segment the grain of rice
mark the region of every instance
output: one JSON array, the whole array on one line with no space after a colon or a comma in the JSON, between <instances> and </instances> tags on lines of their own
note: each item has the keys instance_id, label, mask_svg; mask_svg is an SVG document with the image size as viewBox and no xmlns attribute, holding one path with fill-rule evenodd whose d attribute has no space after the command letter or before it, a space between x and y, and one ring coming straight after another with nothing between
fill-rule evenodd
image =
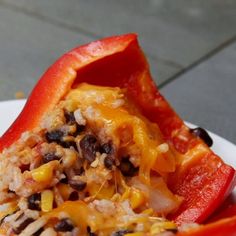
<instances>
[{"instance_id":1,"label":"grain of rice","mask_svg":"<svg viewBox=\"0 0 236 236\"><path fill-rule=\"evenodd\" d=\"M96 209L102 213L108 215L108 216L113 215L116 213L116 209L115 205L112 201L104 199L102 200L94 200L93 203L94 204Z\"/></svg>"},{"instance_id":2,"label":"grain of rice","mask_svg":"<svg viewBox=\"0 0 236 236\"><path fill-rule=\"evenodd\" d=\"M52 227L48 228L41 233L40 236L57 236L57 235L56 231L52 228L50 228Z\"/></svg>"},{"instance_id":3,"label":"grain of rice","mask_svg":"<svg viewBox=\"0 0 236 236\"><path fill-rule=\"evenodd\" d=\"M21 198L19 202L18 201L18 206L20 209L24 211L24 210L28 209L28 203L26 199L27 198Z\"/></svg>"},{"instance_id":4,"label":"grain of rice","mask_svg":"<svg viewBox=\"0 0 236 236\"><path fill-rule=\"evenodd\" d=\"M75 118L76 122L80 125L84 125L85 126L86 125L86 121L82 115L81 110L79 109L77 109L74 113Z\"/></svg>"},{"instance_id":5,"label":"grain of rice","mask_svg":"<svg viewBox=\"0 0 236 236\"><path fill-rule=\"evenodd\" d=\"M99 163L99 159L97 157L90 165L91 167L96 168L97 167Z\"/></svg>"},{"instance_id":6,"label":"grain of rice","mask_svg":"<svg viewBox=\"0 0 236 236\"><path fill-rule=\"evenodd\" d=\"M117 108L123 106L125 102L123 99L117 99L115 100L114 100L112 104L112 108L116 109Z\"/></svg>"},{"instance_id":7,"label":"grain of rice","mask_svg":"<svg viewBox=\"0 0 236 236\"><path fill-rule=\"evenodd\" d=\"M42 217L40 218L27 226L19 235L20 236L30 236L32 235L45 225L47 223L47 219L46 217Z\"/></svg>"},{"instance_id":8,"label":"grain of rice","mask_svg":"<svg viewBox=\"0 0 236 236\"><path fill-rule=\"evenodd\" d=\"M165 153L168 152L169 148L169 147L167 143L162 143L164 144L160 144L158 147L158 149L161 153Z\"/></svg>"}]
</instances>

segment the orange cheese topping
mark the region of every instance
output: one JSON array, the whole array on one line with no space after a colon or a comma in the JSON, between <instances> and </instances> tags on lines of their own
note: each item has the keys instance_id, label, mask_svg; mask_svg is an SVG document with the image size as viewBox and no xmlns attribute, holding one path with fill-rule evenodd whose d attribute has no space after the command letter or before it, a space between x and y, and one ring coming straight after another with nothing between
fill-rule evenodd
<instances>
[{"instance_id":1,"label":"orange cheese topping","mask_svg":"<svg viewBox=\"0 0 236 236\"><path fill-rule=\"evenodd\" d=\"M101 87L85 84L80 84L77 88L71 91L67 96L65 100L65 107L69 110L74 110L79 109L82 114L86 119L92 129L99 134L100 138L105 140L111 137L117 148L122 149L125 155L130 154L133 158L134 162L138 164L140 168L139 174L142 181L146 183L150 183L150 171L154 170L161 174L175 171L175 158L167 144L164 145L168 148L162 148L164 143L159 129L157 125L149 121L144 117L140 113L135 107L132 101L128 100L126 96L126 91L119 88Z\"/></svg>"}]
</instances>

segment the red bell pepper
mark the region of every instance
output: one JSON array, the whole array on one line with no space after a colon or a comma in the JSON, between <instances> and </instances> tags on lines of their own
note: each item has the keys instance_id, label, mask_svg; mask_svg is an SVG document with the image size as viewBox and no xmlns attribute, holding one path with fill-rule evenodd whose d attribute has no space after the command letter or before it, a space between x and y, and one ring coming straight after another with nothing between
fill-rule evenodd
<instances>
[{"instance_id":1,"label":"red bell pepper","mask_svg":"<svg viewBox=\"0 0 236 236\"><path fill-rule=\"evenodd\" d=\"M214 220L225 218L228 217L236 216L236 204L228 206L225 210L220 211L216 216L211 219Z\"/></svg>"},{"instance_id":2,"label":"red bell pepper","mask_svg":"<svg viewBox=\"0 0 236 236\"><path fill-rule=\"evenodd\" d=\"M77 48L67 53L57 60L46 72L39 81L29 98L22 112L5 134L0 139L0 151L10 146L13 142L17 140L24 131L30 130L38 126L45 114L55 106L72 87L79 83L85 82L97 85L127 87L128 94L136 103L145 116L158 124L163 135L166 140L184 160L189 160L180 162L176 172L171 175L168 182L171 190L175 193L184 197L184 201L180 208L175 214L170 217L178 223L187 222L202 222L219 205L235 184L235 170L231 167L227 165L209 149L202 141L191 134L181 119L170 106L163 96L159 92L151 78L149 67L145 57L138 44L137 38L135 34L127 34L103 39ZM201 153L198 149L200 144L204 148L205 152Z\"/></svg>"},{"instance_id":3,"label":"red bell pepper","mask_svg":"<svg viewBox=\"0 0 236 236\"><path fill-rule=\"evenodd\" d=\"M221 236L236 236L236 216L233 216L235 217L223 219L210 224L200 226L191 230L188 231L190 232L185 232L179 233L175 236L204 236L208 235Z\"/></svg>"},{"instance_id":4,"label":"red bell pepper","mask_svg":"<svg viewBox=\"0 0 236 236\"><path fill-rule=\"evenodd\" d=\"M207 223L213 222L224 218L228 218L231 217L236 216L236 198L234 194L230 195L212 215L207 219Z\"/></svg>"}]
</instances>

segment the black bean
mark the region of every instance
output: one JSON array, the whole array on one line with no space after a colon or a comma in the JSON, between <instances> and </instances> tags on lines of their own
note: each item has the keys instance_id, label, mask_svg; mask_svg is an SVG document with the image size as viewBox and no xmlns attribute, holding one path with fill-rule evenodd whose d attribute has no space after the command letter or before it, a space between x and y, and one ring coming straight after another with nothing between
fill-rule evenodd
<instances>
[{"instance_id":1,"label":"black bean","mask_svg":"<svg viewBox=\"0 0 236 236\"><path fill-rule=\"evenodd\" d=\"M213 141L212 139L206 130L200 127L197 128L191 129L190 128L190 132L196 136L200 138L210 147L213 145Z\"/></svg>"},{"instance_id":2,"label":"black bean","mask_svg":"<svg viewBox=\"0 0 236 236\"><path fill-rule=\"evenodd\" d=\"M64 178L60 179L60 183L68 184L68 179L65 173L62 173L66 176Z\"/></svg>"},{"instance_id":3,"label":"black bean","mask_svg":"<svg viewBox=\"0 0 236 236\"><path fill-rule=\"evenodd\" d=\"M90 163L91 163L95 160L96 154L100 149L100 147L99 143L97 139L94 135L88 134L83 137L80 142L80 146L82 153L83 157Z\"/></svg>"},{"instance_id":4,"label":"black bean","mask_svg":"<svg viewBox=\"0 0 236 236\"><path fill-rule=\"evenodd\" d=\"M62 131L58 130L53 130L55 131L47 132L46 132L45 136L47 141L50 143L53 142L60 143L62 138L64 135L64 133Z\"/></svg>"},{"instance_id":5,"label":"black bean","mask_svg":"<svg viewBox=\"0 0 236 236\"><path fill-rule=\"evenodd\" d=\"M57 232L66 232L70 231L69 232L73 230L74 227L72 223L69 219L63 219L59 221L55 226L56 227L54 227Z\"/></svg>"},{"instance_id":6,"label":"black bean","mask_svg":"<svg viewBox=\"0 0 236 236\"><path fill-rule=\"evenodd\" d=\"M69 196L68 200L73 201L75 201L79 200L79 196L78 192L74 191L69 195Z\"/></svg>"},{"instance_id":7,"label":"black bean","mask_svg":"<svg viewBox=\"0 0 236 236\"><path fill-rule=\"evenodd\" d=\"M75 141L62 141L58 143L63 147L66 148L74 147L75 150L77 150L77 146Z\"/></svg>"},{"instance_id":8,"label":"black bean","mask_svg":"<svg viewBox=\"0 0 236 236\"><path fill-rule=\"evenodd\" d=\"M87 183L81 180L69 180L69 185L74 189L78 191L83 191L86 187Z\"/></svg>"},{"instance_id":9,"label":"black bean","mask_svg":"<svg viewBox=\"0 0 236 236\"><path fill-rule=\"evenodd\" d=\"M172 228L174 229L166 229L166 231L171 232L175 234L179 231L178 230L177 228Z\"/></svg>"},{"instance_id":10,"label":"black bean","mask_svg":"<svg viewBox=\"0 0 236 236\"><path fill-rule=\"evenodd\" d=\"M20 224L17 228L13 228L14 233L16 234L20 234L30 223L34 222L34 219L32 218L28 218Z\"/></svg>"},{"instance_id":11,"label":"black bean","mask_svg":"<svg viewBox=\"0 0 236 236\"><path fill-rule=\"evenodd\" d=\"M114 236L125 236L123 235L130 233L134 233L132 232L134 231L130 230L125 229L127 230L121 230L117 231L111 235Z\"/></svg>"},{"instance_id":12,"label":"black bean","mask_svg":"<svg viewBox=\"0 0 236 236\"><path fill-rule=\"evenodd\" d=\"M80 134L81 132L85 130L85 126L83 125L79 125L76 121L74 115L74 113L72 112L67 112L65 113L66 123L68 123L70 125L76 125L76 129L74 133L71 134L75 136L76 136Z\"/></svg>"},{"instance_id":13,"label":"black bean","mask_svg":"<svg viewBox=\"0 0 236 236\"><path fill-rule=\"evenodd\" d=\"M75 175L79 175L79 176L83 174L85 171L83 167L79 168L77 168L73 169Z\"/></svg>"},{"instance_id":14,"label":"black bean","mask_svg":"<svg viewBox=\"0 0 236 236\"><path fill-rule=\"evenodd\" d=\"M51 161L58 160L62 159L60 158L62 157L58 156L54 153L46 153L43 157L43 163L47 163Z\"/></svg>"},{"instance_id":15,"label":"black bean","mask_svg":"<svg viewBox=\"0 0 236 236\"><path fill-rule=\"evenodd\" d=\"M7 192L10 193L15 193L15 191L8 189Z\"/></svg>"},{"instance_id":16,"label":"black bean","mask_svg":"<svg viewBox=\"0 0 236 236\"><path fill-rule=\"evenodd\" d=\"M87 230L88 236L96 236L96 234L92 232L91 233L91 229L88 225Z\"/></svg>"},{"instance_id":17,"label":"black bean","mask_svg":"<svg viewBox=\"0 0 236 236\"><path fill-rule=\"evenodd\" d=\"M47 141L50 143L53 142L55 142L65 148L67 148L74 147L76 151L77 150L77 146L75 142L73 141L63 141L63 139L64 133L62 131L58 130L53 130L55 131L47 132L46 132L45 136Z\"/></svg>"},{"instance_id":18,"label":"black bean","mask_svg":"<svg viewBox=\"0 0 236 236\"><path fill-rule=\"evenodd\" d=\"M75 131L74 136L77 136L78 135L85 130L85 126L83 125L76 124L76 133Z\"/></svg>"},{"instance_id":19,"label":"black bean","mask_svg":"<svg viewBox=\"0 0 236 236\"><path fill-rule=\"evenodd\" d=\"M44 230L44 228L41 228L35 232L32 236L40 236L41 234Z\"/></svg>"},{"instance_id":20,"label":"black bean","mask_svg":"<svg viewBox=\"0 0 236 236\"><path fill-rule=\"evenodd\" d=\"M69 123L67 124L72 125L76 123L75 117L73 112L65 112L64 117L65 115L66 123Z\"/></svg>"},{"instance_id":21,"label":"black bean","mask_svg":"<svg viewBox=\"0 0 236 236\"><path fill-rule=\"evenodd\" d=\"M115 164L115 160L113 156L107 155L109 156L106 156L104 160L104 164L107 169L112 170L112 168Z\"/></svg>"},{"instance_id":22,"label":"black bean","mask_svg":"<svg viewBox=\"0 0 236 236\"><path fill-rule=\"evenodd\" d=\"M41 210L40 203L41 199L41 195L40 193L36 193L34 194L30 196L29 196L27 200L28 200L28 208L32 210L36 210L40 211Z\"/></svg>"},{"instance_id":23,"label":"black bean","mask_svg":"<svg viewBox=\"0 0 236 236\"><path fill-rule=\"evenodd\" d=\"M134 176L137 172L138 171L138 167L136 167L130 162L129 157L124 157L124 159L123 157L119 166L119 168L121 172L124 176L130 177Z\"/></svg>"},{"instance_id":24,"label":"black bean","mask_svg":"<svg viewBox=\"0 0 236 236\"><path fill-rule=\"evenodd\" d=\"M114 149L112 143L110 142L103 144L100 149L100 151L101 153L112 154L114 153Z\"/></svg>"},{"instance_id":25,"label":"black bean","mask_svg":"<svg viewBox=\"0 0 236 236\"><path fill-rule=\"evenodd\" d=\"M26 171L30 170L30 164L22 164L20 167L21 173L25 172Z\"/></svg>"}]
</instances>

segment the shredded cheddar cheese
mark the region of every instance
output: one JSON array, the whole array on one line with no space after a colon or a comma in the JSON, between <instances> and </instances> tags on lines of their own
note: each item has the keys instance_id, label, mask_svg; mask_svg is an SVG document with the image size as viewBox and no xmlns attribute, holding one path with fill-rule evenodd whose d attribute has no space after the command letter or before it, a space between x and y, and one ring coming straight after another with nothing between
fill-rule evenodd
<instances>
[{"instance_id":1,"label":"shredded cheddar cheese","mask_svg":"<svg viewBox=\"0 0 236 236\"><path fill-rule=\"evenodd\" d=\"M111 138L117 146L121 147L128 152L130 151L137 159L136 161L140 163L140 172L139 170L140 177L143 181L150 184L150 172L152 168L159 173L172 172L175 170L175 158L168 146L163 140L158 126L150 122L139 113L132 102L133 101L128 101L125 95L125 91L118 88L101 87L85 84L80 84L77 88L73 90L66 96L65 107L70 110L74 110L79 108L81 113L86 119L91 128L101 133L101 135L107 136ZM120 106L113 106L119 99L124 99Z\"/></svg>"}]
</instances>

